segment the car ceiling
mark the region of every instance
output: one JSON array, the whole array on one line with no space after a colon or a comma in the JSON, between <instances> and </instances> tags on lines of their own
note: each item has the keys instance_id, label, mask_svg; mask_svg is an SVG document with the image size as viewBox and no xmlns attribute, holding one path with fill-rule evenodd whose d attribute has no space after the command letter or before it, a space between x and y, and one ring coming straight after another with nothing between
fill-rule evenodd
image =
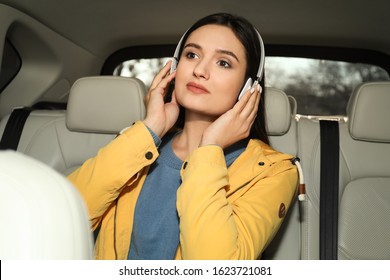
<instances>
[{"instance_id":1,"label":"car ceiling","mask_svg":"<svg viewBox=\"0 0 390 280\"><path fill-rule=\"evenodd\" d=\"M114 52L125 47L137 45L175 43L186 29L195 21L201 17L216 12L229 12L244 16L252 22L259 30L266 44L317 46L348 47L374 50L390 55L390 18L389 14L390 0L330 0L326 1L300 0L212 0L183 1L167 0L112 0L0 0L0 3L13 7L31 16L47 26L100 58L105 59Z\"/></svg>"}]
</instances>

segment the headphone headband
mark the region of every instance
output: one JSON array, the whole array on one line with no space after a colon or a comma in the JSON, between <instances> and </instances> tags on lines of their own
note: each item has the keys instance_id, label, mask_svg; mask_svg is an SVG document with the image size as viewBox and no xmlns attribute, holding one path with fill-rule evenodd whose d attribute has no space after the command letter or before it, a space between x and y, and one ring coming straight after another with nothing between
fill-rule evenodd
<instances>
[{"instance_id":1,"label":"headphone headband","mask_svg":"<svg viewBox=\"0 0 390 280\"><path fill-rule=\"evenodd\" d=\"M258 37L260 44L260 50L261 54L260 55L260 61L258 70L256 76L256 81L258 82L262 79L264 70L265 58L265 51L264 44L262 38L260 34L256 28L254 28ZM174 64L174 68L176 68L176 65L179 60L179 53L181 48L182 42L188 31L188 29L182 36L178 43L176 48L174 54L173 58L176 60L176 63L172 63Z\"/></svg>"}]
</instances>

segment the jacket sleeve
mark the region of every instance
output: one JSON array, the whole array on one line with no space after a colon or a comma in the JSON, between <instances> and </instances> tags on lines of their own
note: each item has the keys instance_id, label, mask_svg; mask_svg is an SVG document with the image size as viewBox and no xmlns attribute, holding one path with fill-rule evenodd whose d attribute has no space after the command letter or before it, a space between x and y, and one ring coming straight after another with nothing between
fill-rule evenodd
<instances>
[{"instance_id":1,"label":"jacket sleeve","mask_svg":"<svg viewBox=\"0 0 390 280\"><path fill-rule=\"evenodd\" d=\"M278 230L284 216L279 213L282 207L288 208L295 193L298 179L296 169L289 160L285 160L265 166L266 170L254 178L240 191L240 195L231 202L227 197L227 190L229 186L229 179L222 149L216 146L207 146L196 149L189 157L185 168L182 172L182 178L183 182L178 191L177 207L180 218L180 242L183 259L256 259Z\"/></svg>"},{"instance_id":2,"label":"jacket sleeve","mask_svg":"<svg viewBox=\"0 0 390 280\"><path fill-rule=\"evenodd\" d=\"M105 212L118 197L125 186L136 180L139 173L145 166L152 164L158 156L157 148L150 133L145 125L141 122L137 122L131 127L106 146L100 149L95 157L87 160L83 165L68 176L68 178L76 187L80 192L86 203L89 211L90 218L93 228L96 228Z\"/></svg>"}]
</instances>

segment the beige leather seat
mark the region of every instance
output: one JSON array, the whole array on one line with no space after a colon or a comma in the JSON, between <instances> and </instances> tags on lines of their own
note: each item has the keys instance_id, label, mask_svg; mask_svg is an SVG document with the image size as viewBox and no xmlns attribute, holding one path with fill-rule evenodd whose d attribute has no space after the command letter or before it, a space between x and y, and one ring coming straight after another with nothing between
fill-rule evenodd
<instances>
[{"instance_id":1,"label":"beige leather seat","mask_svg":"<svg viewBox=\"0 0 390 280\"><path fill-rule=\"evenodd\" d=\"M17 150L25 154L42 161L61 173L67 175L82 164L85 160L96 155L98 149L108 144L122 128L130 125L135 121L143 118L145 114L145 108L143 100L146 91L143 83L139 79L108 76L100 76L96 77L88 77L77 80L71 89L68 103L67 110L38 110L31 112L25 124ZM0 122L0 132L4 131L8 117Z\"/></svg>"},{"instance_id":2,"label":"beige leather seat","mask_svg":"<svg viewBox=\"0 0 390 280\"><path fill-rule=\"evenodd\" d=\"M347 111L349 122L340 125L340 194L339 217L339 246L338 255L339 259L390 259L390 166L389 162L390 156L390 113L389 109L390 101L390 82L374 82L363 84L356 88L349 101Z\"/></svg>"},{"instance_id":3,"label":"beige leather seat","mask_svg":"<svg viewBox=\"0 0 390 280\"><path fill-rule=\"evenodd\" d=\"M363 84L355 89L350 98L347 111L348 117L348 122L339 121L340 143L339 201L338 244L338 259L390 259L390 167L388 163L390 156L390 113L388 109L390 102L390 82L376 82ZM318 121L301 118L298 123L299 153L305 175L307 198L303 205L301 215L302 221L302 259L319 259L319 239L320 179L320 129Z\"/></svg>"},{"instance_id":4,"label":"beige leather seat","mask_svg":"<svg viewBox=\"0 0 390 280\"><path fill-rule=\"evenodd\" d=\"M295 99L286 95L286 93L279 89L271 87L265 89L265 105L267 125L267 129L271 146L277 150L291 155L296 156L298 151L297 123L295 119L296 105ZM295 200L291 206L277 234L266 250L262 257L265 259L301 259L301 253L300 222L298 202L299 201Z\"/></svg>"},{"instance_id":5,"label":"beige leather seat","mask_svg":"<svg viewBox=\"0 0 390 280\"><path fill-rule=\"evenodd\" d=\"M1 226L0 235L0 259L17 260L41 260L58 259L70 260L93 259L93 241L86 207L81 197L77 191L66 178L43 163L30 157L14 151L0 151L0 222Z\"/></svg>"},{"instance_id":6,"label":"beige leather seat","mask_svg":"<svg viewBox=\"0 0 390 280\"><path fill-rule=\"evenodd\" d=\"M318 121L301 117L298 122L298 149L305 178L306 188L306 200L301 203L300 211L301 225L301 259L319 259L319 207L320 173L320 127Z\"/></svg>"},{"instance_id":7,"label":"beige leather seat","mask_svg":"<svg viewBox=\"0 0 390 280\"><path fill-rule=\"evenodd\" d=\"M265 106L267 123L266 124L267 130L270 140L272 146L279 151L296 156L298 147L297 140L297 131L295 118L296 106L292 101L293 97L287 96L286 93L279 89L271 87L267 87L265 93L266 94L265 98L266 102Z\"/></svg>"},{"instance_id":8,"label":"beige leather seat","mask_svg":"<svg viewBox=\"0 0 390 280\"><path fill-rule=\"evenodd\" d=\"M296 99L293 96L289 95L288 96L288 97L290 104L292 115L295 117L297 114L297 107L298 107Z\"/></svg>"},{"instance_id":9,"label":"beige leather seat","mask_svg":"<svg viewBox=\"0 0 390 280\"><path fill-rule=\"evenodd\" d=\"M19 143L18 150L51 166L58 171L66 175L78 167L87 159L95 155L99 148L111 141L120 130L135 121L144 117L145 111L143 100L146 91L140 80L116 77L89 77L78 80L71 89L67 110L63 111L41 110L32 112L27 120ZM290 100L284 92L275 88L266 88L266 101L267 127L272 147L280 151L294 155L297 155L297 145L296 122L291 109ZM294 203L279 232L268 248L266 258L277 259L300 259L300 237L299 214L297 204ZM0 130L4 129L5 123L0 124Z\"/></svg>"}]
</instances>

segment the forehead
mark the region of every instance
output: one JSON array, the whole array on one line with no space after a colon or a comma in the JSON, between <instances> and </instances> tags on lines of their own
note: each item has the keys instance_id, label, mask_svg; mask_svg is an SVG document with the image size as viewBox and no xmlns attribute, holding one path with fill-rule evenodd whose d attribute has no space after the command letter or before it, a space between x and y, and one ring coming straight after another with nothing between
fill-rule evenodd
<instances>
[{"instance_id":1,"label":"forehead","mask_svg":"<svg viewBox=\"0 0 390 280\"><path fill-rule=\"evenodd\" d=\"M245 55L245 50L243 45L230 27L220 25L210 24L201 27L195 30L191 33L187 39L186 44L191 43L195 43L199 45L203 48L212 49L220 49L227 50L235 52L239 56Z\"/></svg>"}]
</instances>

